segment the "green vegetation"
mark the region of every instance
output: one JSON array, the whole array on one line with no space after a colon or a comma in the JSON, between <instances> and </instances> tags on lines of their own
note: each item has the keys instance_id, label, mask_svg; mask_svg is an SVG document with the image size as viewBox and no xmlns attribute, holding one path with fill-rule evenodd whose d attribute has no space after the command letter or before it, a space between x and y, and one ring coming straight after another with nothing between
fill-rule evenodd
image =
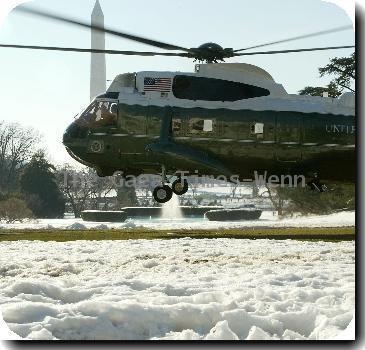
<instances>
[{"instance_id":1,"label":"green vegetation","mask_svg":"<svg viewBox=\"0 0 365 350\"><path fill-rule=\"evenodd\" d=\"M290 199L290 203L287 209L287 211L291 213L295 212L299 212L303 215L312 214L329 214L337 211L346 210L355 210L355 184L336 184L332 185L329 185L327 191L319 193L315 191L306 189L308 188L285 188L282 195L285 199Z\"/></svg>"},{"instance_id":2,"label":"green vegetation","mask_svg":"<svg viewBox=\"0 0 365 350\"><path fill-rule=\"evenodd\" d=\"M349 210L355 210L355 184L351 183L330 183L324 192L318 192L310 189L308 186L304 187L274 186L266 185L266 190L260 195L268 197L280 217L292 216L297 213L303 215L307 215L311 214L320 215L330 214L338 211Z\"/></svg>"},{"instance_id":3,"label":"green vegetation","mask_svg":"<svg viewBox=\"0 0 365 350\"><path fill-rule=\"evenodd\" d=\"M55 167L47 161L43 151L37 151L32 157L29 163L25 167L20 177L20 189L25 198L28 207L32 209L34 216L40 218L63 218L65 207L65 201L61 192L57 186L55 173Z\"/></svg>"},{"instance_id":4,"label":"green vegetation","mask_svg":"<svg viewBox=\"0 0 365 350\"><path fill-rule=\"evenodd\" d=\"M25 218L37 217L48 218L58 218L63 217L65 206L64 198L55 181L54 166L47 161L44 152L38 149L41 139L39 133L31 128L27 128L15 123L11 123L4 121L0 121L0 219L9 222L21 221Z\"/></svg>"},{"instance_id":5,"label":"green vegetation","mask_svg":"<svg viewBox=\"0 0 365 350\"><path fill-rule=\"evenodd\" d=\"M125 229L95 230L57 230L53 229L23 230L0 230L0 241L28 240L51 241L55 241L59 242L81 240L117 240L140 239L168 239L188 237L193 238L225 238L248 239L288 239L311 240L326 240L330 241L349 240L354 240L355 236L355 227L338 227L336 228L252 228L238 229L214 230L158 230L136 229L131 230Z\"/></svg>"},{"instance_id":6,"label":"green vegetation","mask_svg":"<svg viewBox=\"0 0 365 350\"><path fill-rule=\"evenodd\" d=\"M24 200L16 197L8 197L10 198L0 201L0 219L8 223L12 223L16 221L21 221L28 218L32 218L33 214L31 210L27 207L27 205Z\"/></svg>"},{"instance_id":7,"label":"green vegetation","mask_svg":"<svg viewBox=\"0 0 365 350\"><path fill-rule=\"evenodd\" d=\"M18 191L19 187L19 178L24 168L31 158L38 146L40 139L38 132L30 128L26 128L16 123L11 123L4 121L0 121L0 195L6 195L10 193Z\"/></svg>"},{"instance_id":8,"label":"green vegetation","mask_svg":"<svg viewBox=\"0 0 365 350\"><path fill-rule=\"evenodd\" d=\"M323 96L323 93L328 93L328 97L336 98L340 96L341 92L335 84L331 83L324 87L316 87L308 86L299 91L299 95L318 96Z\"/></svg>"},{"instance_id":9,"label":"green vegetation","mask_svg":"<svg viewBox=\"0 0 365 350\"><path fill-rule=\"evenodd\" d=\"M308 86L298 92L301 95L322 96L323 92L327 92L329 97L333 97L335 98L341 95L345 90L355 92L353 85L355 78L355 52L351 56L347 57L336 57L330 60L330 63L323 67L319 68L319 73L321 77L328 75L333 77L330 83L325 87L314 87Z\"/></svg>"}]
</instances>

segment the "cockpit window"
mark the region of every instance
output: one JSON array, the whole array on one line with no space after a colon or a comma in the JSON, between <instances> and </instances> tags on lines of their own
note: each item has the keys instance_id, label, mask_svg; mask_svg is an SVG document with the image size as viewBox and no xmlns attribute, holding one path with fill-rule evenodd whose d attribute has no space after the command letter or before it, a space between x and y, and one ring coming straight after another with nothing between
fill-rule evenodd
<instances>
[{"instance_id":1,"label":"cockpit window","mask_svg":"<svg viewBox=\"0 0 365 350\"><path fill-rule=\"evenodd\" d=\"M80 121L85 122L89 128L93 128L104 127L108 126L117 127L117 102L109 101L93 101L90 105L80 116Z\"/></svg>"}]
</instances>

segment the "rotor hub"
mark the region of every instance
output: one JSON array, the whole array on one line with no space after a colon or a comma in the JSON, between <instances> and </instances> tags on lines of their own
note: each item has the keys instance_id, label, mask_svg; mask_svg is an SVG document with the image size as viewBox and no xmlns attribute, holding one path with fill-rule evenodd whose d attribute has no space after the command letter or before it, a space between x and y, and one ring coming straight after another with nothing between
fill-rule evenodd
<instances>
[{"instance_id":1,"label":"rotor hub","mask_svg":"<svg viewBox=\"0 0 365 350\"><path fill-rule=\"evenodd\" d=\"M220 61L224 61L225 58L233 57L233 48L224 48L217 44L212 42L208 42L201 45L197 48L189 49L193 52L191 56L197 61L205 62L210 63L214 63Z\"/></svg>"}]
</instances>

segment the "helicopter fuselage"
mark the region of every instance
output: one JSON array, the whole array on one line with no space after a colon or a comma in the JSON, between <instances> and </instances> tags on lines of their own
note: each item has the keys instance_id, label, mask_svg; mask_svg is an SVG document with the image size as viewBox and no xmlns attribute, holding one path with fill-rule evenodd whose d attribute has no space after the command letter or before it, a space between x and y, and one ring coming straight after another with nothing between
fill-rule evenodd
<instances>
[{"instance_id":1,"label":"helicopter fuselage","mask_svg":"<svg viewBox=\"0 0 365 350\"><path fill-rule=\"evenodd\" d=\"M341 99L290 95L265 72L255 68L240 67L230 70L217 64L211 72L205 71L199 75L167 72L145 72L117 77L107 93L96 98L88 108L68 129L64 136L64 143L71 156L84 164L97 169L99 175L112 175L116 170L132 175L160 173L163 166L170 175L180 170L190 174L221 176L237 175L240 180L252 179L258 174L283 176L290 175L318 176L325 181L354 181L356 176L356 164L355 141L356 130L355 111L352 96L345 96ZM197 77L211 79L206 81L194 79ZM204 88L204 81L210 89Z\"/></svg>"}]
</instances>

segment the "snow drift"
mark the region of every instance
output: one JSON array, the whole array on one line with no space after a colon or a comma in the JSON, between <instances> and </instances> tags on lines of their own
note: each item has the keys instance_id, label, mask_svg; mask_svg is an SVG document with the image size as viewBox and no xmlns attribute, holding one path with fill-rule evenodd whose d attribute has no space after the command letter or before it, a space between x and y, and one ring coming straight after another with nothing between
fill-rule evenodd
<instances>
[{"instance_id":1,"label":"snow drift","mask_svg":"<svg viewBox=\"0 0 365 350\"><path fill-rule=\"evenodd\" d=\"M186 238L167 240L156 240L48 242L17 241L0 243L0 302L2 314L10 329L22 337L32 339L79 339L84 340L107 339L251 339L331 339L347 327L352 318L354 307L354 242L342 242L336 243L262 240L205 239L198 240Z\"/></svg>"}]
</instances>

